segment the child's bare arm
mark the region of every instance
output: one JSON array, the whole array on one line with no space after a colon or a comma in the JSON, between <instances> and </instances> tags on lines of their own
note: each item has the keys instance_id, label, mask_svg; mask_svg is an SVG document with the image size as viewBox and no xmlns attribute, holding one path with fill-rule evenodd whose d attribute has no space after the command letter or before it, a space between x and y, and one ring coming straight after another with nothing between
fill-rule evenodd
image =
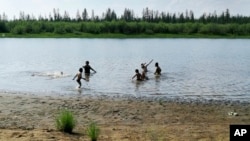
<instances>
[{"instance_id":1,"label":"child's bare arm","mask_svg":"<svg viewBox=\"0 0 250 141\"><path fill-rule=\"evenodd\" d=\"M96 69L95 71L91 66L90 69L96 73Z\"/></svg>"},{"instance_id":2,"label":"child's bare arm","mask_svg":"<svg viewBox=\"0 0 250 141\"><path fill-rule=\"evenodd\" d=\"M133 80L136 76L136 73L132 78Z\"/></svg>"},{"instance_id":3,"label":"child's bare arm","mask_svg":"<svg viewBox=\"0 0 250 141\"><path fill-rule=\"evenodd\" d=\"M72 80L73 80L77 77L77 73L73 78Z\"/></svg>"},{"instance_id":4,"label":"child's bare arm","mask_svg":"<svg viewBox=\"0 0 250 141\"><path fill-rule=\"evenodd\" d=\"M146 65L146 66L150 65L152 63L153 59Z\"/></svg>"}]
</instances>

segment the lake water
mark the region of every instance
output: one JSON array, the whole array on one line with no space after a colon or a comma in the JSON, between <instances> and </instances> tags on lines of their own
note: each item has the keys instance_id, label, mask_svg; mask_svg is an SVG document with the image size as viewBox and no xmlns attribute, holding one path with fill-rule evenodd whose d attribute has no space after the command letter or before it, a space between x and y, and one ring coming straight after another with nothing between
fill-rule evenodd
<instances>
[{"instance_id":1,"label":"lake water","mask_svg":"<svg viewBox=\"0 0 250 141\"><path fill-rule=\"evenodd\" d=\"M149 97L185 98L198 99L213 99L250 101L250 40L244 39L28 39L2 38L0 41L0 92L11 93L28 93L42 95L68 95L72 96L85 95L100 95L117 96L130 95L138 97L144 96ZM72 80L73 76L78 72L79 67L83 66L86 60L90 60L90 65L98 72L91 75L89 83L82 80L83 89L77 89L78 84ZM141 71L140 64L151 61L149 60L154 59L153 63L148 66L148 74L149 80L139 83L131 79L136 68ZM162 76L156 78L153 73L155 70L154 62L158 62L162 70ZM59 74L63 71L63 75Z\"/></svg>"}]
</instances>

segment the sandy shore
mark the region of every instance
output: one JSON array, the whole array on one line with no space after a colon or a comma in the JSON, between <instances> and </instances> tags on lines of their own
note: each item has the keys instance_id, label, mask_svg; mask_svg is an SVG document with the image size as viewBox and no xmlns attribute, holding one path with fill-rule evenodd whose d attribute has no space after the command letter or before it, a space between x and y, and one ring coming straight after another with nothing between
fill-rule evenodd
<instances>
[{"instance_id":1,"label":"sandy shore","mask_svg":"<svg viewBox=\"0 0 250 141\"><path fill-rule=\"evenodd\" d=\"M96 121L101 130L99 140L104 141L148 141L183 140L187 141L202 140L229 140L229 124L250 124L250 103L212 101L204 102L186 102L175 100L155 100L144 98L124 98L96 97L87 97L81 96L72 98L61 96L60 97L11 94L6 94L2 93L0 96L0 140L17 141L34 141L42 140L53 141L75 141L79 140L86 141L90 141L85 133L86 125L91 121ZM57 131L55 127L55 118L61 110L66 108L73 112L77 120L77 125L72 134L67 134ZM236 112L238 116L229 115L228 112Z\"/></svg>"}]
</instances>

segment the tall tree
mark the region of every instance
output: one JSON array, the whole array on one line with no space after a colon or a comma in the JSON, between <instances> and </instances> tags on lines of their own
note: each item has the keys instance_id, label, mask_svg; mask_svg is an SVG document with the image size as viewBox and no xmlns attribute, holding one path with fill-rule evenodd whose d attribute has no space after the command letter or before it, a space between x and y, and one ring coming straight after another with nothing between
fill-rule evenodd
<instances>
[{"instance_id":1,"label":"tall tree","mask_svg":"<svg viewBox=\"0 0 250 141\"><path fill-rule=\"evenodd\" d=\"M192 10L191 9L189 13L190 15L190 21L193 22L195 21L194 14Z\"/></svg>"},{"instance_id":2,"label":"tall tree","mask_svg":"<svg viewBox=\"0 0 250 141\"><path fill-rule=\"evenodd\" d=\"M64 12L63 21L70 21L71 19L69 13L66 11Z\"/></svg>"},{"instance_id":3,"label":"tall tree","mask_svg":"<svg viewBox=\"0 0 250 141\"><path fill-rule=\"evenodd\" d=\"M226 9L225 16L225 21L226 23L230 22L230 14L229 9Z\"/></svg>"},{"instance_id":4,"label":"tall tree","mask_svg":"<svg viewBox=\"0 0 250 141\"><path fill-rule=\"evenodd\" d=\"M83 21L87 21L88 19L88 13L86 8L84 8L84 11L82 13L82 19Z\"/></svg>"},{"instance_id":5,"label":"tall tree","mask_svg":"<svg viewBox=\"0 0 250 141\"><path fill-rule=\"evenodd\" d=\"M112 10L111 15L111 20L117 20L117 16L114 10Z\"/></svg>"},{"instance_id":6,"label":"tall tree","mask_svg":"<svg viewBox=\"0 0 250 141\"><path fill-rule=\"evenodd\" d=\"M110 9L109 7L106 11L107 12L103 14L104 18L104 20L109 21L116 20L117 18L115 11Z\"/></svg>"},{"instance_id":7,"label":"tall tree","mask_svg":"<svg viewBox=\"0 0 250 141\"><path fill-rule=\"evenodd\" d=\"M56 21L60 21L62 19L60 14L59 9L54 9L56 8L53 9L54 19Z\"/></svg>"},{"instance_id":8,"label":"tall tree","mask_svg":"<svg viewBox=\"0 0 250 141\"><path fill-rule=\"evenodd\" d=\"M76 16L76 20L79 21L81 21L81 18L79 10L77 10Z\"/></svg>"},{"instance_id":9,"label":"tall tree","mask_svg":"<svg viewBox=\"0 0 250 141\"><path fill-rule=\"evenodd\" d=\"M25 20L25 14L22 10L19 14L19 20Z\"/></svg>"},{"instance_id":10,"label":"tall tree","mask_svg":"<svg viewBox=\"0 0 250 141\"><path fill-rule=\"evenodd\" d=\"M132 10L125 8L122 18L123 20L124 18L124 20L129 22L134 20L134 12Z\"/></svg>"},{"instance_id":11,"label":"tall tree","mask_svg":"<svg viewBox=\"0 0 250 141\"><path fill-rule=\"evenodd\" d=\"M94 9L93 11L92 9L91 16L91 20L94 21L95 19Z\"/></svg>"},{"instance_id":12,"label":"tall tree","mask_svg":"<svg viewBox=\"0 0 250 141\"><path fill-rule=\"evenodd\" d=\"M7 21L8 19L7 15L6 15L4 11L2 15L0 15L0 18L1 16L0 21Z\"/></svg>"},{"instance_id":13,"label":"tall tree","mask_svg":"<svg viewBox=\"0 0 250 141\"><path fill-rule=\"evenodd\" d=\"M184 14L182 12L179 16L179 21L180 23L184 23L185 19L184 18Z\"/></svg>"}]
</instances>

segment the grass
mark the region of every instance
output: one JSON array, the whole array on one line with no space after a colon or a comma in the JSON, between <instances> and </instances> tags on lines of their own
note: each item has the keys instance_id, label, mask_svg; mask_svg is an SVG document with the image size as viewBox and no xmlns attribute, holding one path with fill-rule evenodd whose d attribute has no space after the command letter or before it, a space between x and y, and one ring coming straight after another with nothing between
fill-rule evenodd
<instances>
[{"instance_id":1,"label":"grass","mask_svg":"<svg viewBox=\"0 0 250 141\"><path fill-rule=\"evenodd\" d=\"M95 122L92 122L88 125L87 130L87 134L91 140L92 141L97 141L100 131L100 130L97 126Z\"/></svg>"},{"instance_id":2,"label":"grass","mask_svg":"<svg viewBox=\"0 0 250 141\"><path fill-rule=\"evenodd\" d=\"M67 110L63 110L56 119L56 125L57 129L63 132L70 133L72 133L73 130L76 125L76 121L73 114L71 114L73 113Z\"/></svg>"}]
</instances>

